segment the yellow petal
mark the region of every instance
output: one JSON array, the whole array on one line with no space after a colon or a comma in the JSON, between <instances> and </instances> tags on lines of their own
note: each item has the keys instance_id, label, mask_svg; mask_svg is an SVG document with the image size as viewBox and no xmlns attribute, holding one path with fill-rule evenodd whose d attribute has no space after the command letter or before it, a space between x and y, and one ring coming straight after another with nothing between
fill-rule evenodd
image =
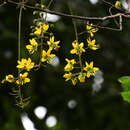
<instances>
[{"instance_id":1,"label":"yellow petal","mask_svg":"<svg viewBox=\"0 0 130 130\"><path fill-rule=\"evenodd\" d=\"M92 50L97 50L99 48L95 47L91 47Z\"/></svg>"},{"instance_id":2,"label":"yellow petal","mask_svg":"<svg viewBox=\"0 0 130 130\"><path fill-rule=\"evenodd\" d=\"M90 72L87 72L87 76L88 78L92 75L91 74Z\"/></svg>"},{"instance_id":3,"label":"yellow petal","mask_svg":"<svg viewBox=\"0 0 130 130\"><path fill-rule=\"evenodd\" d=\"M75 59L72 59L71 62L71 64L76 64L76 63Z\"/></svg>"},{"instance_id":4,"label":"yellow petal","mask_svg":"<svg viewBox=\"0 0 130 130\"><path fill-rule=\"evenodd\" d=\"M21 75L22 78L26 78L28 76L28 72L26 72L22 74Z\"/></svg>"},{"instance_id":5,"label":"yellow petal","mask_svg":"<svg viewBox=\"0 0 130 130\"><path fill-rule=\"evenodd\" d=\"M79 46L81 49L84 45L83 41L82 44L81 42Z\"/></svg>"},{"instance_id":6,"label":"yellow petal","mask_svg":"<svg viewBox=\"0 0 130 130\"><path fill-rule=\"evenodd\" d=\"M16 80L16 84L19 85L20 85L20 81L18 80Z\"/></svg>"},{"instance_id":7,"label":"yellow petal","mask_svg":"<svg viewBox=\"0 0 130 130\"><path fill-rule=\"evenodd\" d=\"M26 83L30 82L30 79L29 78L25 78L24 81L24 83Z\"/></svg>"},{"instance_id":8,"label":"yellow petal","mask_svg":"<svg viewBox=\"0 0 130 130\"><path fill-rule=\"evenodd\" d=\"M43 28L44 31L47 31L49 28L49 24L43 24L42 28Z\"/></svg>"},{"instance_id":9,"label":"yellow petal","mask_svg":"<svg viewBox=\"0 0 130 130\"><path fill-rule=\"evenodd\" d=\"M93 70L95 72L99 70L99 68L98 67L94 67Z\"/></svg>"},{"instance_id":10,"label":"yellow petal","mask_svg":"<svg viewBox=\"0 0 130 130\"><path fill-rule=\"evenodd\" d=\"M77 52L77 50L75 49L73 49L69 52L72 54L76 54Z\"/></svg>"},{"instance_id":11,"label":"yellow petal","mask_svg":"<svg viewBox=\"0 0 130 130\"><path fill-rule=\"evenodd\" d=\"M91 62L90 63L89 67L92 68L93 68L93 61Z\"/></svg>"},{"instance_id":12,"label":"yellow petal","mask_svg":"<svg viewBox=\"0 0 130 130\"><path fill-rule=\"evenodd\" d=\"M56 41L55 43L57 46L60 42L61 41Z\"/></svg>"},{"instance_id":13,"label":"yellow petal","mask_svg":"<svg viewBox=\"0 0 130 130\"><path fill-rule=\"evenodd\" d=\"M26 45L26 47L27 49L32 50L33 48L33 46L31 45Z\"/></svg>"},{"instance_id":14,"label":"yellow petal","mask_svg":"<svg viewBox=\"0 0 130 130\"><path fill-rule=\"evenodd\" d=\"M44 50L42 50L42 55L43 57L47 55L46 51Z\"/></svg>"},{"instance_id":15,"label":"yellow petal","mask_svg":"<svg viewBox=\"0 0 130 130\"><path fill-rule=\"evenodd\" d=\"M51 54L50 57L51 58L55 57L55 54Z\"/></svg>"},{"instance_id":16,"label":"yellow petal","mask_svg":"<svg viewBox=\"0 0 130 130\"><path fill-rule=\"evenodd\" d=\"M94 37L94 36L93 32L90 32L90 36L93 37Z\"/></svg>"},{"instance_id":17,"label":"yellow petal","mask_svg":"<svg viewBox=\"0 0 130 130\"><path fill-rule=\"evenodd\" d=\"M91 41L91 45L95 45L96 40L95 39Z\"/></svg>"},{"instance_id":18,"label":"yellow petal","mask_svg":"<svg viewBox=\"0 0 130 130\"><path fill-rule=\"evenodd\" d=\"M40 35L41 33L41 27L35 29L37 30L33 33L36 35Z\"/></svg>"},{"instance_id":19,"label":"yellow petal","mask_svg":"<svg viewBox=\"0 0 130 130\"><path fill-rule=\"evenodd\" d=\"M67 79L66 80L66 81L70 80L72 77L72 73L67 73L62 76Z\"/></svg>"},{"instance_id":20,"label":"yellow petal","mask_svg":"<svg viewBox=\"0 0 130 130\"><path fill-rule=\"evenodd\" d=\"M24 65L20 64L15 67L19 68L24 68Z\"/></svg>"},{"instance_id":21,"label":"yellow petal","mask_svg":"<svg viewBox=\"0 0 130 130\"><path fill-rule=\"evenodd\" d=\"M87 68L89 66L88 62L85 62Z\"/></svg>"},{"instance_id":22,"label":"yellow petal","mask_svg":"<svg viewBox=\"0 0 130 130\"><path fill-rule=\"evenodd\" d=\"M65 60L68 62L69 62L69 59L66 58Z\"/></svg>"},{"instance_id":23,"label":"yellow petal","mask_svg":"<svg viewBox=\"0 0 130 130\"><path fill-rule=\"evenodd\" d=\"M68 63L64 68L65 71L72 71L74 67L73 66L73 65Z\"/></svg>"},{"instance_id":24,"label":"yellow petal","mask_svg":"<svg viewBox=\"0 0 130 130\"><path fill-rule=\"evenodd\" d=\"M51 45L51 42L49 41L46 42L48 43L46 44Z\"/></svg>"},{"instance_id":25,"label":"yellow petal","mask_svg":"<svg viewBox=\"0 0 130 130\"><path fill-rule=\"evenodd\" d=\"M34 38L30 40L29 40L31 45L36 46L37 44L36 40Z\"/></svg>"},{"instance_id":26,"label":"yellow petal","mask_svg":"<svg viewBox=\"0 0 130 130\"><path fill-rule=\"evenodd\" d=\"M41 58L41 62L44 62L48 59L43 58Z\"/></svg>"}]
</instances>

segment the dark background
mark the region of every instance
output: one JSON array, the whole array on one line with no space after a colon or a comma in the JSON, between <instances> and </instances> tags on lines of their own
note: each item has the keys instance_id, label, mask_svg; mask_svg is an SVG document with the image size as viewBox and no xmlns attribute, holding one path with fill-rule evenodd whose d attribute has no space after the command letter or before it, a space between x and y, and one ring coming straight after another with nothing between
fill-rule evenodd
<instances>
[{"instance_id":1,"label":"dark background","mask_svg":"<svg viewBox=\"0 0 130 130\"><path fill-rule=\"evenodd\" d=\"M27 113L29 118L32 120L37 130L107 130L130 130L130 104L123 101L120 95L122 88L117 79L121 76L126 75L130 75L130 30L129 32L130 27L129 20L123 19L123 31L119 32L114 31L110 30L99 30L96 34L96 38L101 47L100 49L95 52L92 51L88 52L89 56L85 55L85 59L89 61L93 60L96 66L100 67L103 74L104 81L101 88L99 92L93 93L94 90L92 88L93 80L87 81L89 82L83 84L79 84L74 87L70 82L65 82L63 78L63 68L66 63L64 59L66 57L70 57L69 51L71 48L71 42L75 40L75 36L73 27L72 20L64 17L62 17L59 21L55 22L53 31L55 35L55 37L61 41L61 47L59 51L60 52L56 52L60 60L60 65L56 67L49 65L45 68L44 67L37 71L32 73L32 82L28 85L23 88L23 92L25 96L31 97L30 103L28 107L23 110L19 109L15 104L15 98L9 94L11 91L11 85L9 86L1 84L0 89L0 130L24 130L22 123L20 118L23 113ZM7 5L0 7L0 75L1 81L5 76L5 75L10 73L17 74L17 68L16 70L17 60L17 44L18 20L19 8L11 4L7 4ZM94 5L87 0L55 0L49 9L69 13L68 1L73 10L74 14L88 16L102 16L109 15L108 11L109 7L108 5L101 1ZM28 43L29 35L31 31L30 27L34 18L32 14L34 10L28 9L23 11L22 24L22 57L28 57L27 52L24 47ZM44 119L41 120L36 117L34 113L34 109L39 106L43 106L47 108L47 113ZM52 128L48 128L45 123L46 118L51 115L55 116L57 120L57 125ZM77 20L78 32L84 31L85 27L85 22ZM114 20L107 20L102 23L104 26L115 27ZM72 109L68 107L68 101L75 100L77 105ZM83 42L87 36L86 34L79 38ZM32 0L29 4L35 4L37 0ZM118 11L114 8L111 12L115 13ZM48 3L49 1L45 0L44 3ZM93 21L93 23L97 24L97 21ZM108 1L113 3L116 1Z\"/></svg>"}]
</instances>

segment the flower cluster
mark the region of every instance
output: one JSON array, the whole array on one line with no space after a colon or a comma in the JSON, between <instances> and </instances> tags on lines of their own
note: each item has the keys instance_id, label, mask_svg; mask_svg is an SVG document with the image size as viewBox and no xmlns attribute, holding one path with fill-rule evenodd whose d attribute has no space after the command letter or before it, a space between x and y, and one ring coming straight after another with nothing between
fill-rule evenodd
<instances>
[{"instance_id":1,"label":"flower cluster","mask_svg":"<svg viewBox=\"0 0 130 130\"><path fill-rule=\"evenodd\" d=\"M97 50L99 48L99 44L96 44L96 39L94 39L94 36L97 31L98 31L98 27L97 29L93 24L88 24L87 23L86 28L88 35L87 41L88 45L88 49L89 48L92 50Z\"/></svg>"},{"instance_id":2,"label":"flower cluster","mask_svg":"<svg viewBox=\"0 0 130 130\"><path fill-rule=\"evenodd\" d=\"M3 83L5 82L14 83L19 86L23 86L25 84L30 82L29 74L31 70L37 67L41 66L41 64L49 64L51 59L52 58L56 56L53 52L53 51L58 49L60 47L59 45L60 41L56 41L54 36L52 32L50 32L50 26L48 22L46 20L46 13L38 11L36 11L33 13L36 17L36 19L34 21L34 26L32 26L32 30L30 36L31 34L31 38L29 40L29 44L28 44L25 46L30 55L30 57L26 58L22 58L17 61L17 63L18 63L16 67L17 67L18 71L19 72L17 77L13 76L15 75L10 74L6 76L5 75L5 79L1 82ZM35 55L36 56L38 60L34 62L31 57L34 57L31 55ZM37 5L41 8L43 8L46 6L42 5Z\"/></svg>"},{"instance_id":3,"label":"flower cluster","mask_svg":"<svg viewBox=\"0 0 130 130\"><path fill-rule=\"evenodd\" d=\"M41 25L35 28L34 34L39 36L40 35L41 35L46 32L49 28L49 24L47 23L43 23L45 24L41 23Z\"/></svg>"},{"instance_id":4,"label":"flower cluster","mask_svg":"<svg viewBox=\"0 0 130 130\"><path fill-rule=\"evenodd\" d=\"M30 78L28 78L28 72L24 72L26 73L21 74L23 73L20 73L18 79L16 81L17 86L18 85L22 85L27 83L30 82Z\"/></svg>"},{"instance_id":5,"label":"flower cluster","mask_svg":"<svg viewBox=\"0 0 130 130\"><path fill-rule=\"evenodd\" d=\"M51 31L50 33L50 26L48 22L46 20L46 13L37 11L36 11L32 14L38 14L38 19L37 17L34 21L35 25L32 27L32 31L31 36L32 34L33 38L29 40L30 44L26 45L26 48L31 55L35 53L37 53L37 56L41 57L40 58L40 60L37 66L39 66L44 63L45 64L49 64L51 59L56 56L55 55L54 53L53 55L53 51L58 49L60 47L59 45L60 41L56 41L55 38L55 37ZM41 8L44 8L44 6L41 6Z\"/></svg>"},{"instance_id":6,"label":"flower cluster","mask_svg":"<svg viewBox=\"0 0 130 130\"><path fill-rule=\"evenodd\" d=\"M98 49L100 45L96 44L96 40L94 38L94 34L99 30L92 25L94 24L90 24L86 26L87 32L88 33L87 44L82 43L84 42L78 43L80 42L76 40L72 42L72 47L74 48L70 50L70 54L76 55L75 58L76 59L67 59L66 57L66 61L67 63L64 68L65 74L63 76L66 80L64 81L68 81L71 80L72 84L75 85L76 85L79 80L80 83L84 83L86 80L86 79L91 77L95 75L96 71L100 70L99 69L98 67L94 67L93 65L93 61L92 60L89 64L86 60L84 64L82 61L82 54L85 53L86 53L86 49L90 49L94 51Z\"/></svg>"},{"instance_id":7,"label":"flower cluster","mask_svg":"<svg viewBox=\"0 0 130 130\"><path fill-rule=\"evenodd\" d=\"M18 76L16 77L13 75L12 74L6 75L5 79L2 80L2 83L9 82L10 83L14 83L19 86L23 86L25 84L30 82L30 78L28 76L29 73L26 71L29 71L35 67L35 63L33 62L32 61L30 58L26 59L22 58L20 62L20 60L18 60L18 65L16 66L19 70Z\"/></svg>"},{"instance_id":8,"label":"flower cluster","mask_svg":"<svg viewBox=\"0 0 130 130\"><path fill-rule=\"evenodd\" d=\"M21 58L20 49L20 42L19 43L19 49L18 47L19 54L16 68L18 69L18 74L19 75L15 76L11 74L6 75L4 79L3 78L2 83L8 82L9 83L14 83L17 87L16 91L15 89L14 92L14 96L15 94L18 100L19 97L19 100L17 104L23 108L26 104L27 103L28 103L26 99L21 99L23 98L21 92L21 86L25 85L31 81L30 76L30 72L31 74L32 70L37 69L42 66L44 65L44 66L51 63L52 59L56 56L55 53L60 47L59 45L61 41L57 41L54 35L51 31L51 27L49 23L46 21L47 15L45 12L38 11L34 11L34 13L33 13L36 17L36 18L33 22L35 23L34 24L31 28L31 36L28 43L25 47L27 52L29 53L29 57L25 58ZM67 82L68 81L71 80L72 84L76 85L78 81L81 83L83 83L89 78L95 75L96 71L100 70L99 69L98 67L94 67L93 62L94 61L89 62L85 61L84 63L82 59L82 55L84 52L85 54L87 49L90 49L94 51L98 49L100 45L96 44L96 39L94 38L95 34L98 30L93 24L87 24L86 27L87 32L88 36L85 43L83 42L79 42L79 40L74 40L72 43L72 47L74 47L70 50L70 54L74 56L74 58L70 59L67 58L65 59L67 63L64 68L65 73L63 76ZM40 9L41 8L45 8L45 6L43 5L38 5ZM19 42L20 38L19 36Z\"/></svg>"},{"instance_id":9,"label":"flower cluster","mask_svg":"<svg viewBox=\"0 0 130 130\"><path fill-rule=\"evenodd\" d=\"M12 93L16 98L16 102L18 106L22 108L28 104L29 102L29 98L23 98L23 96L21 92L21 87L25 85L31 81L30 76L29 76L32 70L37 69L43 64L50 64L51 59L56 56L53 51L58 50L60 41L56 41L55 38L54 34L51 32L50 33L51 27L49 24L46 20L47 16L47 14L43 12L39 11L34 11L33 14L35 15L36 19L33 20L34 24L35 25L31 26L31 39L30 37L29 42L25 47L26 49L29 54L29 57L25 58L22 58L21 56L20 49L21 51L20 44L20 37L18 37L19 41L18 54L18 59L16 68L18 69L18 74L19 75L15 76L11 74L6 75L2 82L3 83L7 82L8 83L13 83L13 84L18 87L12 87ZM36 6L39 8L45 8L45 6L43 5L37 4ZM20 28L19 30L19 35L20 33ZM32 59L33 58L35 59Z\"/></svg>"},{"instance_id":10,"label":"flower cluster","mask_svg":"<svg viewBox=\"0 0 130 130\"><path fill-rule=\"evenodd\" d=\"M57 45L61 42L60 41L56 41L54 40L54 36L51 36L47 42L48 48L49 49L45 50L43 49L41 53L41 61L42 63L45 62L49 64L51 59L55 57L56 55L52 53L52 51L57 49L61 46Z\"/></svg>"},{"instance_id":11,"label":"flower cluster","mask_svg":"<svg viewBox=\"0 0 130 130\"><path fill-rule=\"evenodd\" d=\"M11 74L7 75L3 81L1 82L4 83L5 82L14 83L19 86L21 86L25 84L30 82L30 78L28 76L28 72L23 72L25 73L20 73L18 77L16 78Z\"/></svg>"},{"instance_id":12,"label":"flower cluster","mask_svg":"<svg viewBox=\"0 0 130 130\"><path fill-rule=\"evenodd\" d=\"M29 75L28 71L30 71L35 67L35 63L30 59L32 58L24 59L26 58L22 58L22 59L17 61L18 63L19 64L15 67L17 67L19 72L17 77L16 77L13 75L12 74L6 75L5 79L1 82L3 83L5 82L14 83L19 86L19 87L24 85L25 84L30 82L30 78L27 76Z\"/></svg>"}]
</instances>

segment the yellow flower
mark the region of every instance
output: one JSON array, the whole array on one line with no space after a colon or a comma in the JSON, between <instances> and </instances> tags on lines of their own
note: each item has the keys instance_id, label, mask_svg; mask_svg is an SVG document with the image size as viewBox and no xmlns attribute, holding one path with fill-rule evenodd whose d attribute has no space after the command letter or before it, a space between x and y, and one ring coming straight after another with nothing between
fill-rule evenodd
<instances>
[{"instance_id":1,"label":"yellow flower","mask_svg":"<svg viewBox=\"0 0 130 130\"><path fill-rule=\"evenodd\" d=\"M85 79L86 73L82 73L82 71L78 76L78 78L81 83L85 82Z\"/></svg>"},{"instance_id":2,"label":"yellow flower","mask_svg":"<svg viewBox=\"0 0 130 130\"><path fill-rule=\"evenodd\" d=\"M76 77L75 79L72 73L70 72L63 75L63 77L67 79L65 81L71 80L73 85L75 86L77 82L77 81Z\"/></svg>"},{"instance_id":3,"label":"yellow flower","mask_svg":"<svg viewBox=\"0 0 130 130\"><path fill-rule=\"evenodd\" d=\"M93 60L92 63L91 61L89 65L86 61L86 67L84 67L84 70L88 72L87 73L86 75L89 79L90 76L94 76L96 71L100 70L99 69L98 67L93 67Z\"/></svg>"},{"instance_id":4,"label":"yellow flower","mask_svg":"<svg viewBox=\"0 0 130 130\"><path fill-rule=\"evenodd\" d=\"M44 24L39 27L36 27L34 33L36 35L40 35L44 32L46 32L49 28L49 24Z\"/></svg>"},{"instance_id":5,"label":"yellow flower","mask_svg":"<svg viewBox=\"0 0 130 130\"><path fill-rule=\"evenodd\" d=\"M120 7L121 9L121 5L122 5L120 1L117 0L115 4L115 8L119 9Z\"/></svg>"},{"instance_id":6,"label":"yellow flower","mask_svg":"<svg viewBox=\"0 0 130 130\"><path fill-rule=\"evenodd\" d=\"M5 81L6 81L10 83L14 82L15 79L13 75L10 74L5 77Z\"/></svg>"},{"instance_id":7,"label":"yellow flower","mask_svg":"<svg viewBox=\"0 0 130 130\"><path fill-rule=\"evenodd\" d=\"M29 59L31 58L25 59L23 57L21 61L18 60L18 63L17 68L22 69L26 69L24 70L30 71L34 66L34 62L31 61L33 60Z\"/></svg>"},{"instance_id":8,"label":"yellow flower","mask_svg":"<svg viewBox=\"0 0 130 130\"><path fill-rule=\"evenodd\" d=\"M84 47L84 43L80 43L79 45L78 41L74 40L76 41L72 42L72 45L74 49L73 49L69 52L72 54L82 54L80 53L85 52L85 49L82 47Z\"/></svg>"},{"instance_id":9,"label":"yellow flower","mask_svg":"<svg viewBox=\"0 0 130 130\"><path fill-rule=\"evenodd\" d=\"M50 49L58 49L59 48L58 43L59 45L60 41L54 41L54 36L50 37L49 41L47 41L48 45L49 45Z\"/></svg>"},{"instance_id":10,"label":"yellow flower","mask_svg":"<svg viewBox=\"0 0 130 130\"><path fill-rule=\"evenodd\" d=\"M22 73L24 74L20 73L18 80L16 80L16 84L18 85L22 85L30 82L30 78L26 77L28 76L28 72Z\"/></svg>"},{"instance_id":11,"label":"yellow flower","mask_svg":"<svg viewBox=\"0 0 130 130\"><path fill-rule=\"evenodd\" d=\"M65 71L71 71L75 68L74 67L73 65L77 63L76 62L74 59L70 60L69 59L65 59L67 62L67 64L64 68Z\"/></svg>"},{"instance_id":12,"label":"yellow flower","mask_svg":"<svg viewBox=\"0 0 130 130\"><path fill-rule=\"evenodd\" d=\"M38 44L34 38L30 40L28 41L30 41L30 45L26 45L26 47L28 50L30 54L32 54L36 51L37 51Z\"/></svg>"},{"instance_id":13,"label":"yellow flower","mask_svg":"<svg viewBox=\"0 0 130 130\"><path fill-rule=\"evenodd\" d=\"M44 31L47 31L49 28L49 24L43 24L42 27Z\"/></svg>"},{"instance_id":14,"label":"yellow flower","mask_svg":"<svg viewBox=\"0 0 130 130\"><path fill-rule=\"evenodd\" d=\"M48 49L47 53L45 50L42 50L41 62L45 62L49 63L51 58L55 57L55 54L51 54L51 49Z\"/></svg>"},{"instance_id":15,"label":"yellow flower","mask_svg":"<svg viewBox=\"0 0 130 130\"><path fill-rule=\"evenodd\" d=\"M34 33L36 35L41 35L41 31L42 33L41 28L42 27L37 27L34 29L36 29Z\"/></svg>"},{"instance_id":16,"label":"yellow flower","mask_svg":"<svg viewBox=\"0 0 130 130\"><path fill-rule=\"evenodd\" d=\"M63 75L63 77L67 79L65 81L71 80L73 76L74 75L70 72Z\"/></svg>"},{"instance_id":17,"label":"yellow flower","mask_svg":"<svg viewBox=\"0 0 130 130\"><path fill-rule=\"evenodd\" d=\"M90 35L92 38L94 35L94 33L98 31L98 28L94 27L93 24L88 24L90 25L86 25L86 29L87 31Z\"/></svg>"},{"instance_id":18,"label":"yellow flower","mask_svg":"<svg viewBox=\"0 0 130 130\"><path fill-rule=\"evenodd\" d=\"M95 45L96 41L95 39L93 40L92 41L89 37L89 39L87 39L88 45L89 48L93 50L97 50L99 47L99 45Z\"/></svg>"}]
</instances>

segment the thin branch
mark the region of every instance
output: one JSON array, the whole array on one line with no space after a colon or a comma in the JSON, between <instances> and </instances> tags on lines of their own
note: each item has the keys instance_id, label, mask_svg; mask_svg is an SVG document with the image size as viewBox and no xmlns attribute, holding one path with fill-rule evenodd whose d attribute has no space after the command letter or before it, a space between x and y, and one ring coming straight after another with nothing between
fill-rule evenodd
<instances>
[{"instance_id":1,"label":"thin branch","mask_svg":"<svg viewBox=\"0 0 130 130\"><path fill-rule=\"evenodd\" d=\"M119 28L113 28L105 26L96 26L97 28L110 30L117 31L123 31Z\"/></svg>"},{"instance_id":2,"label":"thin branch","mask_svg":"<svg viewBox=\"0 0 130 130\"><path fill-rule=\"evenodd\" d=\"M48 3L47 7L48 9L51 5L53 1L54 0L50 0L49 5Z\"/></svg>"},{"instance_id":3,"label":"thin branch","mask_svg":"<svg viewBox=\"0 0 130 130\"><path fill-rule=\"evenodd\" d=\"M109 2L105 0L102 0L103 2L113 7L115 6Z\"/></svg>"},{"instance_id":4,"label":"thin branch","mask_svg":"<svg viewBox=\"0 0 130 130\"><path fill-rule=\"evenodd\" d=\"M113 15L112 12L113 7L111 6L109 9L110 16L111 15ZM115 18L113 19L115 23L117 26L118 28L119 26L119 24Z\"/></svg>"},{"instance_id":5,"label":"thin branch","mask_svg":"<svg viewBox=\"0 0 130 130\"><path fill-rule=\"evenodd\" d=\"M121 31L123 29L122 22L122 16L120 16L119 19L119 25Z\"/></svg>"},{"instance_id":6,"label":"thin branch","mask_svg":"<svg viewBox=\"0 0 130 130\"><path fill-rule=\"evenodd\" d=\"M75 33L76 40L78 43L78 32L76 24L76 20L75 22L73 18L72 20L73 24ZM79 52L78 57L81 70L82 73L83 69L83 68L81 55ZM69 9L71 14L73 14L72 8L71 8L69 4L68 5Z\"/></svg>"},{"instance_id":7,"label":"thin branch","mask_svg":"<svg viewBox=\"0 0 130 130\"><path fill-rule=\"evenodd\" d=\"M19 16L18 29L18 60L20 60L21 56L21 27L22 15L23 7L22 6L20 7ZM20 72L20 69L18 69L18 76Z\"/></svg>"},{"instance_id":8,"label":"thin branch","mask_svg":"<svg viewBox=\"0 0 130 130\"><path fill-rule=\"evenodd\" d=\"M106 20L115 18L121 16L125 18L130 19L130 15L129 14L119 13L112 15L101 17L89 17L81 16L71 15L59 12L55 11L52 11L48 9L43 9L36 7L28 5L27 5L23 3L13 2L15 1L8 0L7 2L11 4L16 5L16 6L19 5L23 6L23 4L24 4L24 7L29 8L35 10L44 12L57 15L60 16L71 18L76 19L83 20L88 21L86 20L90 20L105 21Z\"/></svg>"},{"instance_id":9,"label":"thin branch","mask_svg":"<svg viewBox=\"0 0 130 130\"><path fill-rule=\"evenodd\" d=\"M24 5L20 6L19 16L18 27L18 60L22 59L21 58L21 26L22 18L22 14L24 6L22 6ZM23 101L23 99L21 91L21 86L18 86L18 97L21 104ZM19 77L21 71L19 68L18 71L18 75ZM24 1L25 0L22 0L22 4ZM22 105L21 107L23 107Z\"/></svg>"}]
</instances>

